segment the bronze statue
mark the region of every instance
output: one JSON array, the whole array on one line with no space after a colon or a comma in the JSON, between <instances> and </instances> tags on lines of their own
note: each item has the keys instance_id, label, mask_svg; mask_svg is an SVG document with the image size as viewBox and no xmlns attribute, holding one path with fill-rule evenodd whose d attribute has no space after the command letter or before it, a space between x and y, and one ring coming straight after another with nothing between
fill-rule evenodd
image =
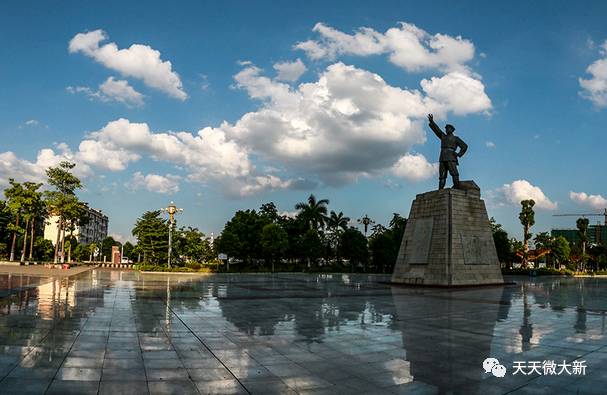
<instances>
[{"instance_id":1,"label":"bronze statue","mask_svg":"<svg viewBox=\"0 0 607 395\"><path fill-rule=\"evenodd\" d=\"M458 171L457 167L458 163L458 158L463 156L467 150L468 146L458 137L453 134L455 127L449 123L445 127L446 133L442 131L438 125L434 122L432 113L428 115L429 125L432 130L441 141L441 146L439 172L439 189L443 189L445 186L447 175L447 170L452 177L454 188L459 188L460 184ZM459 152L456 150L459 146Z\"/></svg>"}]
</instances>

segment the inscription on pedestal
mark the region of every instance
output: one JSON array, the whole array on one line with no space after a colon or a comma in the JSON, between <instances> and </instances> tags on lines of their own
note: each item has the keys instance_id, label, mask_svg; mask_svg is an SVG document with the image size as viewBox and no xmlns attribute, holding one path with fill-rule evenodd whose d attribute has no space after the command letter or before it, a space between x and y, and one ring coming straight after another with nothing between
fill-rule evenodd
<instances>
[{"instance_id":1,"label":"inscription on pedestal","mask_svg":"<svg viewBox=\"0 0 607 395\"><path fill-rule=\"evenodd\" d=\"M428 264L428 258L431 242L433 225L434 221L434 217L429 217L427 218L420 218L415 220L412 240L411 241L411 252L407 263L412 264Z\"/></svg>"},{"instance_id":2,"label":"inscription on pedestal","mask_svg":"<svg viewBox=\"0 0 607 395\"><path fill-rule=\"evenodd\" d=\"M474 235L461 235L461 240L463 251L465 265L474 265L491 264L495 263L492 259L490 252L492 248L496 248L493 245L493 240L489 240L485 237Z\"/></svg>"}]
</instances>

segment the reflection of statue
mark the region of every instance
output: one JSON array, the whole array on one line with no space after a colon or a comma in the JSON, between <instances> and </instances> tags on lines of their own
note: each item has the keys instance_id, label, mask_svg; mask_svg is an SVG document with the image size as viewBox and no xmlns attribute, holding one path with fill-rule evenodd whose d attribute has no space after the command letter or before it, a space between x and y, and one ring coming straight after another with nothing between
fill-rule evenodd
<instances>
[{"instance_id":1,"label":"reflection of statue","mask_svg":"<svg viewBox=\"0 0 607 395\"><path fill-rule=\"evenodd\" d=\"M406 359L409 364L409 373L414 381L401 389L406 393L410 384L413 393L416 381L418 386L423 384L428 393L439 394L485 394L496 383L485 379L492 375L483 369L483 362L489 357L496 357L502 365L506 363L500 352L493 353L492 343L497 319L509 316L503 306L509 306L515 289L510 287L493 287L481 289L472 288L461 292L429 293L422 293L392 286L392 295L397 315L396 321L400 327ZM426 316L424 311L432 311L432 316ZM482 299L482 303L473 302Z\"/></svg>"},{"instance_id":2,"label":"reflection of statue","mask_svg":"<svg viewBox=\"0 0 607 395\"><path fill-rule=\"evenodd\" d=\"M464 155L468 147L461 139L453 134L455 127L449 123L445 127L446 133L442 131L438 125L434 122L432 113L428 115L429 125L432 130L441 141L441 147L439 171L439 189L443 189L445 185L447 176L447 170L452 177L454 189L459 187L459 174L457 168L458 162L458 158ZM458 147L461 149L457 152Z\"/></svg>"}]
</instances>

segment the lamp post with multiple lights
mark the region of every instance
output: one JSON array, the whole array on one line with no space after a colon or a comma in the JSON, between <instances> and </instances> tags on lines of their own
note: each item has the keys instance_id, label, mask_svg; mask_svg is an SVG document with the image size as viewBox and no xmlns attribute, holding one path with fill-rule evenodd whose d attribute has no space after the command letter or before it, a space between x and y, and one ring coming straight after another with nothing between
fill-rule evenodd
<instances>
[{"instance_id":1,"label":"lamp post with multiple lights","mask_svg":"<svg viewBox=\"0 0 607 395\"><path fill-rule=\"evenodd\" d=\"M167 208L161 208L161 211L168 213L169 217L169 234L168 257L168 268L171 268L172 242L172 230L175 222L174 215L183 212L183 208L177 208L173 201L171 201Z\"/></svg>"},{"instance_id":2,"label":"lamp post with multiple lights","mask_svg":"<svg viewBox=\"0 0 607 395\"><path fill-rule=\"evenodd\" d=\"M365 237L367 236L368 226L373 224L376 222L369 218L367 214L366 213L364 217L357 220L357 222L364 225L364 233Z\"/></svg>"}]
</instances>

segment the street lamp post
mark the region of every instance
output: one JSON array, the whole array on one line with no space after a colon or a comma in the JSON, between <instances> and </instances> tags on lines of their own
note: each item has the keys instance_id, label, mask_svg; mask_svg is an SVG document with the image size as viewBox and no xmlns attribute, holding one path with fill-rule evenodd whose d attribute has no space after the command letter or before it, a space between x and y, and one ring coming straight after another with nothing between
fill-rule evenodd
<instances>
[{"instance_id":1,"label":"street lamp post","mask_svg":"<svg viewBox=\"0 0 607 395\"><path fill-rule=\"evenodd\" d=\"M169 216L169 234L168 257L168 268L171 268L172 242L172 230L175 222L174 218L175 214L183 212L183 208L177 208L173 201L171 201L168 207L164 208L160 208L162 212L167 212Z\"/></svg>"},{"instance_id":2,"label":"street lamp post","mask_svg":"<svg viewBox=\"0 0 607 395\"><path fill-rule=\"evenodd\" d=\"M366 213L364 217L357 220L357 222L364 225L364 231L365 237L367 236L368 226L375 223L371 218L370 219Z\"/></svg>"}]
</instances>

